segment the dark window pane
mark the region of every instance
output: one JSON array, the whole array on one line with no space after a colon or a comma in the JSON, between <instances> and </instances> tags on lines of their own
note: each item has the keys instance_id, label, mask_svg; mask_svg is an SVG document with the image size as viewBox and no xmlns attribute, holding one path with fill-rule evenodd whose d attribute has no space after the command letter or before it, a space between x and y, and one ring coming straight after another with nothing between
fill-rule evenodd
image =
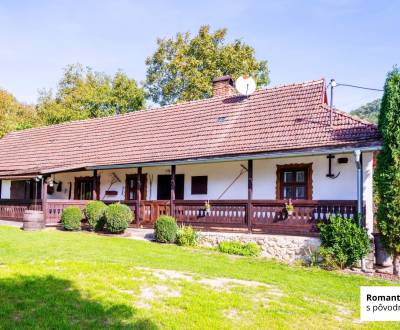
<instances>
[{"instance_id":1,"label":"dark window pane","mask_svg":"<svg viewBox=\"0 0 400 330\"><path fill-rule=\"evenodd\" d=\"M296 198L299 199L304 199L305 197L305 187L303 186L300 186L296 187Z\"/></svg>"},{"instance_id":2,"label":"dark window pane","mask_svg":"<svg viewBox=\"0 0 400 330\"><path fill-rule=\"evenodd\" d=\"M208 178L207 176L192 176L192 180L191 193L194 194L207 194L207 190Z\"/></svg>"},{"instance_id":3,"label":"dark window pane","mask_svg":"<svg viewBox=\"0 0 400 330\"><path fill-rule=\"evenodd\" d=\"M286 172L286 170L283 174L283 180L286 184L288 182L292 182L293 180L293 172Z\"/></svg>"},{"instance_id":4,"label":"dark window pane","mask_svg":"<svg viewBox=\"0 0 400 330\"><path fill-rule=\"evenodd\" d=\"M286 198L291 198L292 196L292 187L285 186L283 190L283 196L286 200Z\"/></svg>"},{"instance_id":5,"label":"dark window pane","mask_svg":"<svg viewBox=\"0 0 400 330\"><path fill-rule=\"evenodd\" d=\"M305 180L305 172L303 171L297 171L296 174L296 182L304 182Z\"/></svg>"}]
</instances>

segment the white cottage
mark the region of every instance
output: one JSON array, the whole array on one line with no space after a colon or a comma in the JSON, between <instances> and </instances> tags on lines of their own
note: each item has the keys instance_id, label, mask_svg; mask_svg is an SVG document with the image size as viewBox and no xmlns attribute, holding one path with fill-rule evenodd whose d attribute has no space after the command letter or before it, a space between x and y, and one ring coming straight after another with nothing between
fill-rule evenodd
<instances>
[{"instance_id":1,"label":"white cottage","mask_svg":"<svg viewBox=\"0 0 400 330\"><path fill-rule=\"evenodd\" d=\"M179 222L210 230L237 231L312 236L318 236L317 222L328 220L330 214L337 213L347 217L355 217L358 213L369 231L373 232L373 184L374 154L381 146L378 130L374 125L327 106L325 81L321 80L259 90L247 97L235 95L231 78L226 76L214 80L214 97L207 99L98 119L86 120L10 133L0 141L0 170L1 186L0 219L21 219L24 209L43 209L47 224L56 224L64 207L74 205L83 208L89 200L99 199L110 203L120 201L129 205L134 215L132 226L151 226L160 214L173 214ZM290 202L295 206L292 214L284 205ZM208 200L211 208L204 207Z\"/></svg>"}]
</instances>

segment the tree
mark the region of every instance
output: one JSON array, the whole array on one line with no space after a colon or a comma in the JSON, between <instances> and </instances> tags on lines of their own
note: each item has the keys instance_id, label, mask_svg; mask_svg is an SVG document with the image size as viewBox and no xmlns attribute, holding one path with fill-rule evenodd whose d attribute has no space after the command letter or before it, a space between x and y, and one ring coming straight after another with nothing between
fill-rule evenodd
<instances>
[{"instance_id":1,"label":"tree","mask_svg":"<svg viewBox=\"0 0 400 330\"><path fill-rule=\"evenodd\" d=\"M373 123L377 123L379 115L381 103L381 99L377 99L364 105L356 109L351 111L350 114L355 115L362 119L369 121Z\"/></svg>"},{"instance_id":2,"label":"tree","mask_svg":"<svg viewBox=\"0 0 400 330\"><path fill-rule=\"evenodd\" d=\"M258 87L267 85L269 81L267 63L266 61L256 61L254 48L237 39L231 43L225 43L227 29L219 29L211 34L209 26L201 26L197 35L192 38L190 33L178 33L175 39L161 39L157 40L158 47L155 53L146 59L147 71L146 84L147 96L154 102L163 105L192 100L201 99L212 96L212 79L229 74L235 79L243 74L249 74L256 79Z\"/></svg>"},{"instance_id":3,"label":"tree","mask_svg":"<svg viewBox=\"0 0 400 330\"><path fill-rule=\"evenodd\" d=\"M46 125L50 125L73 120L101 117L116 114L124 113L138 110L144 108L144 92L133 79L129 79L125 73L118 71L112 78L104 73L94 71L88 67L84 68L81 64L68 65L65 70L64 75L58 84L58 89L54 96L52 91L41 90L37 107L38 113Z\"/></svg>"},{"instance_id":4,"label":"tree","mask_svg":"<svg viewBox=\"0 0 400 330\"><path fill-rule=\"evenodd\" d=\"M378 199L378 207L377 212L378 228L381 235L383 244L388 252L393 256L393 273L399 276L400 250L400 70L396 67L388 74L385 85L380 114L379 115L378 126L382 136L383 148L378 156L375 177Z\"/></svg>"},{"instance_id":5,"label":"tree","mask_svg":"<svg viewBox=\"0 0 400 330\"><path fill-rule=\"evenodd\" d=\"M11 131L24 129L34 127L39 125L39 118L38 118L35 110L32 106L20 103L16 99L13 95L2 89L0 89L0 138L6 134Z\"/></svg>"}]
</instances>

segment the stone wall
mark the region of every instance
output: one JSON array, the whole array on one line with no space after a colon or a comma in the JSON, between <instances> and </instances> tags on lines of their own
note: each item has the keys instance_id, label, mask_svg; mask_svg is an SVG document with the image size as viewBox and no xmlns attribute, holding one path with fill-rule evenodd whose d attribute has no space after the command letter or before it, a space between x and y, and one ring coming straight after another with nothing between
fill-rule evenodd
<instances>
[{"instance_id":1,"label":"stone wall","mask_svg":"<svg viewBox=\"0 0 400 330\"><path fill-rule=\"evenodd\" d=\"M258 234L234 233L206 232L199 232L199 244L208 247L216 247L220 241L239 241L244 243L253 242L259 245L261 249L261 255L270 258L275 258L275 259L287 262L292 262L298 259L306 259L310 252L314 250L320 246L320 238L297 236L276 235Z\"/></svg>"}]
</instances>

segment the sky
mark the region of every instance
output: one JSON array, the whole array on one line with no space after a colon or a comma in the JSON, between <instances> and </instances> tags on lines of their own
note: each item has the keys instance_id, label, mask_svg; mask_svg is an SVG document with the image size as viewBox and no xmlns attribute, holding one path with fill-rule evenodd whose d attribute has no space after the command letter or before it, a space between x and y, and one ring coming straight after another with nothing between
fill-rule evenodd
<instances>
[{"instance_id":1,"label":"sky","mask_svg":"<svg viewBox=\"0 0 400 330\"><path fill-rule=\"evenodd\" d=\"M267 60L270 72L270 86L274 86L324 78L328 81L333 78L339 83L352 84L382 89L387 72L396 64L400 65L400 1L341 0L297 1L293 0L265 1L204 0L200 1L104 1L100 0L94 1L16 1L0 0L0 86L12 93L22 102L36 103L39 89L55 88L67 64L80 63L111 75L120 69L139 82L145 79L146 72L145 59L155 51L157 38L173 37L176 33L188 31L195 34L201 25L210 25L212 30L224 27L228 29L228 41L240 39L255 48L257 60ZM334 105L340 109L349 111L381 96L380 92L365 91L346 87L336 87L334 93Z\"/></svg>"}]
</instances>

